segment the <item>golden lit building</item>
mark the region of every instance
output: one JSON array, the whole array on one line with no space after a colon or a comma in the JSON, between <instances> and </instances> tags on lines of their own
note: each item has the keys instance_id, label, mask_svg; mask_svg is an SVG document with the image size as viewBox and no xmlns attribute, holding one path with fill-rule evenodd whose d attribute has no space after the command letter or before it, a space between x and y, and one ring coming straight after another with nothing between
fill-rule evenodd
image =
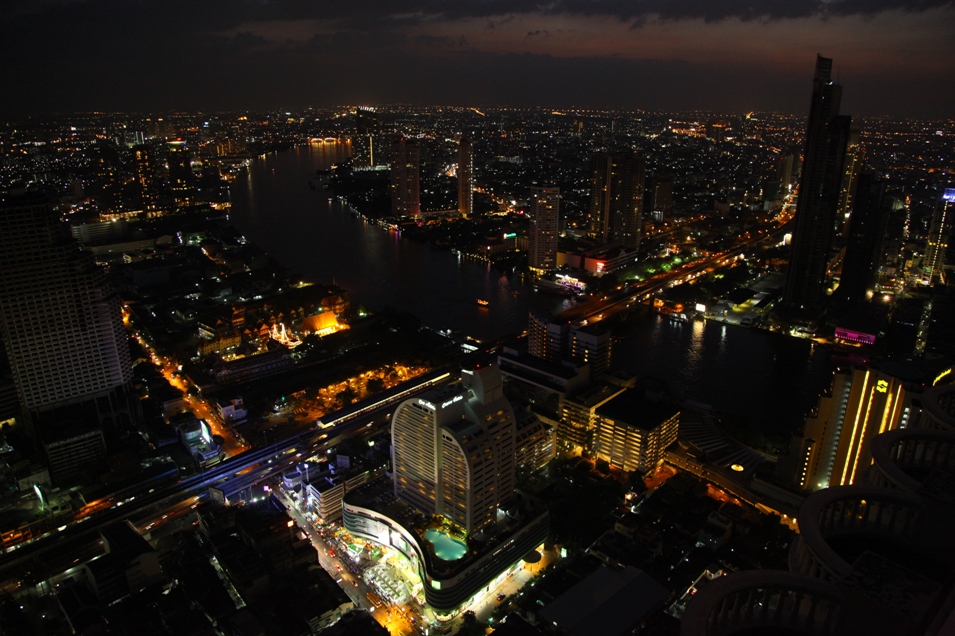
<instances>
[{"instance_id":1,"label":"golden lit building","mask_svg":"<svg viewBox=\"0 0 955 636\"><path fill-rule=\"evenodd\" d=\"M803 437L795 441L791 454L795 457L793 482L806 490L817 490L831 486L848 485L858 482L868 466L873 462L868 443L875 435L908 425L912 410L902 380L882 371L867 368L836 371L831 392L820 398L818 406L806 420Z\"/></svg>"},{"instance_id":2,"label":"golden lit building","mask_svg":"<svg viewBox=\"0 0 955 636\"><path fill-rule=\"evenodd\" d=\"M630 472L646 472L662 459L666 448L677 440L680 416L680 409L674 405L646 400L637 391L629 390L596 409L597 429L595 448L598 458L605 460L614 468Z\"/></svg>"}]
</instances>

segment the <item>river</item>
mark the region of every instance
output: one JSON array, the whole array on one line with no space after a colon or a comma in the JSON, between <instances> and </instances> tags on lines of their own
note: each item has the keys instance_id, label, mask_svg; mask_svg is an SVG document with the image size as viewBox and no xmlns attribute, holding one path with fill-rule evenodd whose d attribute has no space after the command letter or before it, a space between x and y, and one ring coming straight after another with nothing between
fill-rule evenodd
<instances>
[{"instance_id":1,"label":"river","mask_svg":"<svg viewBox=\"0 0 955 636\"><path fill-rule=\"evenodd\" d=\"M345 144L321 142L302 146L253 160L247 175L239 176L231 187L233 221L249 239L306 279L318 282L334 282L349 291L353 303L359 303L374 311L389 306L414 313L430 328L457 330L485 341L525 329L529 309L559 310L571 301L535 292L519 274L502 271L417 242L401 239L399 234L365 222L322 190L308 187L317 172L346 157L349 149ZM769 436L780 439L798 426L828 380L830 371L828 351L805 341L713 322L673 323L645 310L631 319L613 353L613 365L641 377L648 375L665 380L676 397L710 404L724 414L741 420ZM477 298L488 299L488 307L478 306Z\"/></svg>"}]
</instances>

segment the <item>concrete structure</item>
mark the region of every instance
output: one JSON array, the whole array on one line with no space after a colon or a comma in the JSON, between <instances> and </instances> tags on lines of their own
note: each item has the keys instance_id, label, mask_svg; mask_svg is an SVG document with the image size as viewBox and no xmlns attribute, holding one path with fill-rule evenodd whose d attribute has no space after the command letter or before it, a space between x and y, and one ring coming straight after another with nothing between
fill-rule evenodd
<instances>
[{"instance_id":1,"label":"concrete structure","mask_svg":"<svg viewBox=\"0 0 955 636\"><path fill-rule=\"evenodd\" d=\"M832 244L845 161L851 118L839 115L842 87L832 81L832 59L817 56L813 91L806 136L804 155L805 159L799 189L791 253L783 299L785 306L799 310L814 311L819 309L825 297L829 254Z\"/></svg>"},{"instance_id":2,"label":"concrete structure","mask_svg":"<svg viewBox=\"0 0 955 636\"><path fill-rule=\"evenodd\" d=\"M572 360L580 364L589 364L591 378L596 379L610 367L612 353L610 332L599 325L580 326L564 320L558 320L544 313L532 311L529 316L528 335L528 354L541 359L559 363L565 360Z\"/></svg>"},{"instance_id":3,"label":"concrete structure","mask_svg":"<svg viewBox=\"0 0 955 636\"><path fill-rule=\"evenodd\" d=\"M89 405L99 423L108 425L120 418L134 418L135 409L127 398L132 376L132 365L118 297L106 282L104 270L96 266L71 237L70 229L44 199L29 194L3 200L0 211L0 331L14 377L21 406L28 414L60 413L75 419L78 405Z\"/></svg>"},{"instance_id":4,"label":"concrete structure","mask_svg":"<svg viewBox=\"0 0 955 636\"><path fill-rule=\"evenodd\" d=\"M947 271L955 267L955 261L952 257L951 250L953 245L952 238L952 232L955 227L955 187L947 187L942 190L938 199L930 227L923 264L923 273L925 282L947 281Z\"/></svg>"},{"instance_id":5,"label":"concrete structure","mask_svg":"<svg viewBox=\"0 0 955 636\"><path fill-rule=\"evenodd\" d=\"M847 241L839 286L837 293L840 297L853 302L863 302L869 299L873 294L880 265L884 256L883 245L888 217L888 209L884 202L885 182L871 173L867 172L853 178L853 204L851 217L846 228Z\"/></svg>"},{"instance_id":6,"label":"concrete structure","mask_svg":"<svg viewBox=\"0 0 955 636\"><path fill-rule=\"evenodd\" d=\"M559 228L559 208L560 192L558 187L546 187L532 186L531 191L529 212L531 220L529 234L528 267L538 272L545 272L557 268L557 244Z\"/></svg>"},{"instance_id":7,"label":"concrete structure","mask_svg":"<svg viewBox=\"0 0 955 636\"><path fill-rule=\"evenodd\" d=\"M421 217L420 198L420 148L417 141L401 136L394 140L392 145L391 186L392 214L398 216Z\"/></svg>"},{"instance_id":8,"label":"concrete structure","mask_svg":"<svg viewBox=\"0 0 955 636\"><path fill-rule=\"evenodd\" d=\"M560 423L557 433L559 439L563 442L571 445L582 451L590 452L594 448L597 425L597 409L626 391L625 387L603 382L599 382L590 385L567 397L562 403Z\"/></svg>"},{"instance_id":9,"label":"concrete structure","mask_svg":"<svg viewBox=\"0 0 955 636\"><path fill-rule=\"evenodd\" d=\"M645 159L633 151L596 152L592 160L591 193L589 212L589 234L604 244L615 243L635 249L639 249L642 232L642 211L645 171Z\"/></svg>"},{"instance_id":10,"label":"concrete structure","mask_svg":"<svg viewBox=\"0 0 955 636\"><path fill-rule=\"evenodd\" d=\"M399 500L385 505L381 497L387 494L385 488L376 488L376 484L369 484L364 488L345 495L343 511L343 525L352 536L377 543L396 550L408 559L420 578L427 603L439 614L448 614L484 589L496 578L542 544L549 534L549 516L544 505L517 492L496 523L483 531L484 540L481 544L469 542L468 551L458 560L446 561L437 556L431 543L424 536L426 528L414 522L414 510Z\"/></svg>"},{"instance_id":11,"label":"concrete structure","mask_svg":"<svg viewBox=\"0 0 955 636\"><path fill-rule=\"evenodd\" d=\"M938 431L911 429L885 432L871 441L875 462L867 471L864 484L828 488L811 494L800 508L797 519L800 531L789 550L789 572L766 570L739 572L713 580L696 594L688 604L681 622L681 636L732 636L758 633L789 634L795 636L862 634L878 636L939 636L950 633L955 625L955 594L951 579L955 558L950 546L950 529L955 523L955 511L949 487L939 485L951 482L954 434Z\"/></svg>"},{"instance_id":12,"label":"concrete structure","mask_svg":"<svg viewBox=\"0 0 955 636\"><path fill-rule=\"evenodd\" d=\"M106 456L106 445L102 430L98 428L80 428L47 430L43 442L43 447L48 463L53 481L58 484L68 483L78 478L87 469L104 469L103 462Z\"/></svg>"},{"instance_id":13,"label":"concrete structure","mask_svg":"<svg viewBox=\"0 0 955 636\"><path fill-rule=\"evenodd\" d=\"M598 457L607 461L612 467L629 472L646 472L662 459L666 448L676 442L679 428L680 410L674 405L646 401L636 390L629 390L596 408L597 429L594 447Z\"/></svg>"},{"instance_id":14,"label":"concrete structure","mask_svg":"<svg viewBox=\"0 0 955 636\"><path fill-rule=\"evenodd\" d=\"M515 409L516 424L515 445L515 459L517 467L532 471L539 470L556 457L556 429L540 420L527 405L522 408Z\"/></svg>"},{"instance_id":15,"label":"concrete structure","mask_svg":"<svg viewBox=\"0 0 955 636\"><path fill-rule=\"evenodd\" d=\"M842 369L834 373L832 392L820 398L818 406L806 421L803 436L794 438L789 454L793 473L787 480L805 490L818 490L829 486L853 484L859 480L871 462L869 442L877 434L907 426L912 416L913 407L904 382L882 371L869 368Z\"/></svg>"},{"instance_id":16,"label":"concrete structure","mask_svg":"<svg viewBox=\"0 0 955 636\"><path fill-rule=\"evenodd\" d=\"M513 495L515 466L515 420L512 407L503 394L500 373L496 366L481 362L463 368L460 385L436 389L404 402L395 411L392 423L393 466L395 481L395 495L427 513L446 516L470 534L493 522L498 507Z\"/></svg>"},{"instance_id":17,"label":"concrete structure","mask_svg":"<svg viewBox=\"0 0 955 636\"><path fill-rule=\"evenodd\" d=\"M458 140L457 157L457 171L458 211L463 218L470 218L473 213L473 167L472 144L470 137L464 135Z\"/></svg>"},{"instance_id":18,"label":"concrete structure","mask_svg":"<svg viewBox=\"0 0 955 636\"><path fill-rule=\"evenodd\" d=\"M555 627L558 633L570 636L589 636L595 634L602 636L622 636L632 633L644 620L661 607L669 594L668 590L649 575L639 569L629 566L617 570L601 566L592 573L555 599L543 609L541 616L545 624Z\"/></svg>"},{"instance_id":19,"label":"concrete structure","mask_svg":"<svg viewBox=\"0 0 955 636\"><path fill-rule=\"evenodd\" d=\"M923 408L921 427L955 432L955 385L936 385L924 391L921 400Z\"/></svg>"}]
</instances>

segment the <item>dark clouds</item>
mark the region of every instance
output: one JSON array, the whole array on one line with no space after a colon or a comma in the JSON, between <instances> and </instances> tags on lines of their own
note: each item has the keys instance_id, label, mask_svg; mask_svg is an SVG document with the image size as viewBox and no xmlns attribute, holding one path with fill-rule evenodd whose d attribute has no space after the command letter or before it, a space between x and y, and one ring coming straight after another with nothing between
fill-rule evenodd
<instances>
[{"instance_id":1,"label":"dark clouds","mask_svg":"<svg viewBox=\"0 0 955 636\"><path fill-rule=\"evenodd\" d=\"M546 2L523 0L0 0L0 86L4 86L0 114L15 115L52 111L250 108L385 102L679 108L803 110L812 54L797 65L779 69L770 58L725 62L702 55L692 59L645 50L619 54L620 48L581 52L580 38L561 50L569 35L553 21L587 20L635 29L633 38L643 38L650 27L679 29L693 21L704 22L712 34L741 22L758 31L765 24L798 23L799 19L836 20L851 16L870 18L893 10L903 16L935 11L951 20L954 0L554 0ZM855 69L845 95L874 112L913 114L950 113L953 105L951 59L941 76L916 67L901 73L876 67ZM929 42L922 57L937 66L945 55L934 53ZM511 31L526 50L500 45ZM476 28L464 36L462 27L473 20ZM948 35L947 52L955 36Z\"/></svg>"}]
</instances>

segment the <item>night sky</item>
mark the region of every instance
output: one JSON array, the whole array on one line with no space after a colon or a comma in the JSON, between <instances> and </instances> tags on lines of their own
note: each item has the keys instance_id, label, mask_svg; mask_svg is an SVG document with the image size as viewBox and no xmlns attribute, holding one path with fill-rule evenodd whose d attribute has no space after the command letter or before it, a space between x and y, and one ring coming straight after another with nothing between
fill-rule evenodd
<instances>
[{"instance_id":1,"label":"night sky","mask_svg":"<svg viewBox=\"0 0 955 636\"><path fill-rule=\"evenodd\" d=\"M225 110L389 103L533 106L732 111L767 110L800 113L807 111L815 53L832 57L845 92L842 111L857 115L948 117L955 115L955 0L553 0L549 2L509 0L1 0L0 5L0 116L11 117L37 113L87 111Z\"/></svg>"}]
</instances>

